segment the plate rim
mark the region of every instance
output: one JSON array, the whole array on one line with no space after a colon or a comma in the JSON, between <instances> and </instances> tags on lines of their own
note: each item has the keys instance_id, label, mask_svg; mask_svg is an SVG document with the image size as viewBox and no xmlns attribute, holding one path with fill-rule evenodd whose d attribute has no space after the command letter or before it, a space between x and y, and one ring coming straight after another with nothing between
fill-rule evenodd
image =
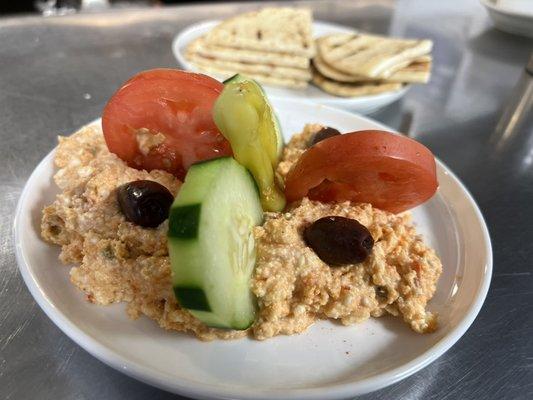
<instances>
[{"instance_id":1,"label":"plate rim","mask_svg":"<svg viewBox=\"0 0 533 400\"><path fill-rule=\"evenodd\" d=\"M410 89L413 85L407 84L397 91L393 91L371 95L348 97L337 97L324 92L327 95L332 97L314 100L328 106L339 107L354 107L359 106L363 108L365 102L376 101L388 96L393 99L382 105L370 107L362 113L371 113L388 105L402 98ZM186 60L180 49L180 43L186 35L193 31L201 29L205 29L204 26L210 27L222 21L218 19L211 19L207 20L201 20L186 27L175 34L171 43L171 48L173 55L179 66L188 71L197 72L201 72ZM317 24L329 28L344 31L357 31L357 29L352 28L338 24L314 19L313 24ZM282 96L273 94L269 94L269 98L282 98ZM291 90L289 87L283 89Z\"/></svg>"},{"instance_id":2,"label":"plate rim","mask_svg":"<svg viewBox=\"0 0 533 400\"><path fill-rule=\"evenodd\" d=\"M523 20L529 21L533 20L533 14L521 13L517 11L508 9L503 7L499 7L495 4L494 4L489 0L479 0L482 5L490 11L493 11L497 13L502 14L509 17L514 18L525 19Z\"/></svg>"},{"instance_id":3,"label":"plate rim","mask_svg":"<svg viewBox=\"0 0 533 400\"><path fill-rule=\"evenodd\" d=\"M58 328L77 344L96 358L113 368L135 379L170 392L201 399L221 399L236 398L246 400L310 400L339 399L368 393L393 384L415 373L439 358L459 340L474 322L486 298L491 282L493 266L493 254L489 231L484 218L474 198L458 177L440 160L436 159L438 166L449 175L461 189L466 199L472 207L482 233L487 260L482 278L473 302L457 326L446 335L421 354L410 361L395 368L355 382L325 385L311 388L297 388L286 390L260 390L240 389L234 390L208 385L200 385L187 379L173 377L170 383L169 375L152 370L109 349L96 338L80 329L52 303L35 278L22 250L21 233L18 222L24 205L31 192L31 185L43 167L54 155L55 147L37 165L27 180L18 201L12 228L12 234L18 268L28 289L39 306ZM347 114L352 118L357 118L383 129L395 131L385 125L366 117L328 106L320 106L331 112ZM274 102L305 103L316 106L316 103L286 99L278 99ZM100 117L81 127L99 123Z\"/></svg>"}]
</instances>

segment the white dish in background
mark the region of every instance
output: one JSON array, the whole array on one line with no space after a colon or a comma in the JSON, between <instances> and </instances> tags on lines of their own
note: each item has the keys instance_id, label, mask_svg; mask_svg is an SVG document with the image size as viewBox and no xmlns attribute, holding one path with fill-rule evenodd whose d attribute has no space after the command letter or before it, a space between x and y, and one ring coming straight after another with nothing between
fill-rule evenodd
<instances>
[{"instance_id":1,"label":"white dish in background","mask_svg":"<svg viewBox=\"0 0 533 400\"><path fill-rule=\"evenodd\" d=\"M202 342L189 335L163 330L146 317L133 321L126 316L124 304L102 307L85 302L84 294L69 282L68 269L58 261L59 248L41 241L40 234L41 209L52 202L58 191L52 180L54 172L52 151L38 165L27 182L17 206L14 228L16 254L22 276L36 301L58 327L87 351L109 365L135 378L167 390L187 396L205 399L306 399L327 400L348 398L384 387L407 377L430 363L451 347L466 331L480 310L490 284L492 265L491 243L483 217L468 191L446 166L438 161L437 168L440 186L437 193L430 201L414 210L414 219L420 232L436 250L443 262L443 273L436 293L428 308L440 314L439 328L435 333L422 335L413 332L399 318L385 317L347 327L327 321L319 322L300 335L280 336L261 342L247 338L234 341ZM383 125L357 115L316 104L277 99L273 101L286 137L301 130L305 123L318 122L346 131L365 129L387 129Z\"/></svg>"},{"instance_id":2,"label":"white dish in background","mask_svg":"<svg viewBox=\"0 0 533 400\"><path fill-rule=\"evenodd\" d=\"M533 0L480 0L487 10L496 27L503 31L533 38Z\"/></svg>"},{"instance_id":3,"label":"white dish in background","mask_svg":"<svg viewBox=\"0 0 533 400\"><path fill-rule=\"evenodd\" d=\"M306 101L313 101L325 105L339 107L363 114L367 114L373 112L390 104L404 96L409 87L408 85L397 91L371 95L347 98L334 96L323 91L314 85L310 84L306 89L294 89L277 87L268 85L264 85L265 90L270 98L282 98ZM221 21L206 21L192 25L178 33L175 37L172 44L172 50L175 57L182 68L192 71L201 72L198 68L186 60L184 52L188 44L197 38L205 34ZM334 33L353 32L353 29L330 23L315 21L313 24L314 37L319 37L328 34ZM210 74L221 79L225 79L229 77L220 75Z\"/></svg>"}]
</instances>

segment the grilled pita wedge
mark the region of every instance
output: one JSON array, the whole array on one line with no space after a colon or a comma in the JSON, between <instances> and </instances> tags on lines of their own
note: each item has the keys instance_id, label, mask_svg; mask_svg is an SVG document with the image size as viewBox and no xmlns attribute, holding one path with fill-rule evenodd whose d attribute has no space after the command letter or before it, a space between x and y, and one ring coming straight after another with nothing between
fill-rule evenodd
<instances>
[{"instance_id":1,"label":"grilled pita wedge","mask_svg":"<svg viewBox=\"0 0 533 400\"><path fill-rule=\"evenodd\" d=\"M409 65L389 74L389 71L386 71L387 78L380 78L384 82L421 83L427 83L430 77L432 60L430 56L422 56L412 61ZM327 78L333 80L341 82L355 82L374 81L377 79L363 76L352 75L338 70L324 61L318 53L313 59L313 64L318 71Z\"/></svg>"},{"instance_id":2,"label":"grilled pita wedge","mask_svg":"<svg viewBox=\"0 0 533 400\"><path fill-rule=\"evenodd\" d=\"M187 54L197 54L203 57L225 61L253 64L268 64L280 67L288 67L304 69L309 68L310 63L309 58L302 56L297 56L289 54L276 53L263 51L236 49L215 45L207 44L204 38L202 37L191 42L186 50Z\"/></svg>"},{"instance_id":3,"label":"grilled pita wedge","mask_svg":"<svg viewBox=\"0 0 533 400\"><path fill-rule=\"evenodd\" d=\"M222 22L206 35L206 42L211 45L217 45L231 48L253 50L265 52L288 53L309 58L314 55L314 42L312 36L312 15L310 9L282 8L265 8L261 10L242 14Z\"/></svg>"},{"instance_id":4,"label":"grilled pita wedge","mask_svg":"<svg viewBox=\"0 0 533 400\"><path fill-rule=\"evenodd\" d=\"M201 68L215 68L231 75L239 73L249 76L252 74L258 74L275 78L285 78L300 81L307 81L311 80L311 74L309 69L304 69L280 66L269 64L257 64L220 60L215 58L205 57L196 53L186 53L186 58L195 65Z\"/></svg>"},{"instance_id":5,"label":"grilled pita wedge","mask_svg":"<svg viewBox=\"0 0 533 400\"><path fill-rule=\"evenodd\" d=\"M353 97L378 94L388 92L396 91L401 89L403 85L400 83L392 83L377 81L357 82L353 83L343 82L338 82L327 78L322 75L315 69L313 69L313 75L312 82L321 89L336 96L343 97Z\"/></svg>"},{"instance_id":6,"label":"grilled pita wedge","mask_svg":"<svg viewBox=\"0 0 533 400\"><path fill-rule=\"evenodd\" d=\"M409 65L416 59L431 52L432 44L431 40L414 40L387 38L382 36L352 33L325 36L317 40L317 47L319 55L326 63L345 74L373 78L387 78L395 72Z\"/></svg>"}]
</instances>

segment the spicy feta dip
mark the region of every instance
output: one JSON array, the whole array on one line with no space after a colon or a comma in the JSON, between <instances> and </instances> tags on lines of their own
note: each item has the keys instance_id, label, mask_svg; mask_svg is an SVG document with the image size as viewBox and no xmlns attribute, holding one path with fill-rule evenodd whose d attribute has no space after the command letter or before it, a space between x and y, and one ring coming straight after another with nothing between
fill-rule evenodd
<instances>
[{"instance_id":1,"label":"spicy feta dip","mask_svg":"<svg viewBox=\"0 0 533 400\"><path fill-rule=\"evenodd\" d=\"M60 261L72 265L70 276L72 283L84 292L88 301L101 305L127 301L127 314L134 319L144 314L166 329L194 333L200 340L233 339L249 335L260 340L283 334L301 333L317 320L331 318L348 325L388 314L400 317L417 333L433 332L437 326L437 317L426 308L433 295L443 267L434 250L426 245L413 227L409 212L395 214L375 208L371 204L350 202L324 203L304 198L291 204L282 212L265 212L265 223L253 230L256 249L256 264L250 283L251 289L257 300L258 310L254 324L247 330L210 328L178 305L172 287L172 275L167 246L168 220L151 230L126 221L119 207L115 190L122 185L133 180L151 180L163 185L175 196L183 183L170 173L160 170L146 171L132 168L108 150L100 126L93 125L84 128L69 137L60 137L55 157L56 172L54 180L61 192L53 203L43 209L42 236L46 241L61 246ZM321 260L302 238L302 232L309 223L326 216L341 216L355 219L366 227L374 240L373 250L363 262L333 268ZM307 125L301 133L294 136L284 149L276 174L281 182L306 148L313 135L323 127L319 125ZM140 141L150 147L141 134Z\"/></svg>"}]
</instances>

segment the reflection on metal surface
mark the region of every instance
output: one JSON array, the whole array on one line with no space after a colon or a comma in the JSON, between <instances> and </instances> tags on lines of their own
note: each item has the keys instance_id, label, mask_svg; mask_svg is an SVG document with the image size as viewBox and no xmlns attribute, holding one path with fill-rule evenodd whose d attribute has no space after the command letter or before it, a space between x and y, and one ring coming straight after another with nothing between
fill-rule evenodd
<instances>
[{"instance_id":1,"label":"reflection on metal surface","mask_svg":"<svg viewBox=\"0 0 533 400\"><path fill-rule=\"evenodd\" d=\"M413 133L412 130L414 113L410 110L406 110L403 114L402 117L398 131L409 137L413 137Z\"/></svg>"},{"instance_id":2,"label":"reflection on metal surface","mask_svg":"<svg viewBox=\"0 0 533 400\"><path fill-rule=\"evenodd\" d=\"M520 79L514 89L509 102L500 119L491 138L491 142L495 145L496 151L502 151L506 148L511 145L515 138L524 134L531 135L531 125L527 121L531 119L533 108L533 52L528 63Z\"/></svg>"},{"instance_id":3,"label":"reflection on metal surface","mask_svg":"<svg viewBox=\"0 0 533 400\"><path fill-rule=\"evenodd\" d=\"M80 0L37 0L34 4L37 9L41 12L43 16L47 17L52 16L61 16L71 14L75 12L80 9L82 1Z\"/></svg>"},{"instance_id":4,"label":"reflection on metal surface","mask_svg":"<svg viewBox=\"0 0 533 400\"><path fill-rule=\"evenodd\" d=\"M459 288L459 286L457 282L455 282L453 286L452 291L451 297L454 297L456 294Z\"/></svg>"},{"instance_id":5,"label":"reflection on metal surface","mask_svg":"<svg viewBox=\"0 0 533 400\"><path fill-rule=\"evenodd\" d=\"M490 144L494 146L494 155L500 159L509 158L513 165L514 173L521 176L533 172L533 53L531 53L528 63L513 91L508 105L505 109L490 139Z\"/></svg>"},{"instance_id":6,"label":"reflection on metal surface","mask_svg":"<svg viewBox=\"0 0 533 400\"><path fill-rule=\"evenodd\" d=\"M528 152L526 156L523 159L523 166L526 168L532 165L533 163L533 147L531 147Z\"/></svg>"}]
</instances>

